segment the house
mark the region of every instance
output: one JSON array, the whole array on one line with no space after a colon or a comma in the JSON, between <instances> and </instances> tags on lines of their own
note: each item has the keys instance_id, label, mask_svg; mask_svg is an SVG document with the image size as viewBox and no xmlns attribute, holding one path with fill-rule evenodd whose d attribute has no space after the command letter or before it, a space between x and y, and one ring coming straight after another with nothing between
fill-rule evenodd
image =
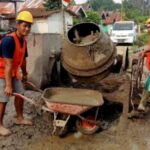
<instances>
[{"instance_id":1,"label":"house","mask_svg":"<svg viewBox=\"0 0 150 150\"><path fill-rule=\"evenodd\" d=\"M86 11L91 11L92 10L92 6L91 6L89 1L87 1L87 2L82 4L83 9Z\"/></svg>"},{"instance_id":2,"label":"house","mask_svg":"<svg viewBox=\"0 0 150 150\"><path fill-rule=\"evenodd\" d=\"M103 23L108 24L112 24L116 21L120 21L121 20L121 16L120 12L104 11L103 11L101 15L101 20L102 18Z\"/></svg>"},{"instance_id":3,"label":"house","mask_svg":"<svg viewBox=\"0 0 150 150\"><path fill-rule=\"evenodd\" d=\"M67 10L68 10L75 13L77 16L82 17L82 18L87 17L87 15L84 9L83 9L82 5L74 5L67 8Z\"/></svg>"},{"instance_id":4,"label":"house","mask_svg":"<svg viewBox=\"0 0 150 150\"><path fill-rule=\"evenodd\" d=\"M31 32L38 33L59 33L61 34L65 31L63 30L67 31L73 24L73 16L78 16L74 12L68 9L65 11L64 16L61 10L50 11L46 11L43 5L43 0L27 0L23 3L17 3L17 11L26 10L30 11L33 15L34 19L34 24L32 27ZM11 3L1 3L0 8L0 14L1 14L6 17L5 18L0 19L0 28L5 30L9 30L9 29L14 27L15 25L15 16L14 5ZM66 19L63 19L64 18Z\"/></svg>"},{"instance_id":5,"label":"house","mask_svg":"<svg viewBox=\"0 0 150 150\"><path fill-rule=\"evenodd\" d=\"M55 33L62 34L64 33L63 26L64 22L63 21L63 15L61 10L47 11L43 8L33 8L29 9L24 9L31 12L34 18L34 23L31 29L31 32L34 33ZM75 15L74 13L68 10L66 10L64 14L65 27L65 31L67 31L69 25L69 27L73 25L73 15ZM10 15L5 15L4 21L5 20L9 20L9 24L10 24L9 28L13 28L15 25L15 14L8 14Z\"/></svg>"},{"instance_id":6,"label":"house","mask_svg":"<svg viewBox=\"0 0 150 150\"><path fill-rule=\"evenodd\" d=\"M119 21L121 21L121 16L120 12L105 11L104 10L101 14L101 21L102 19L100 26L101 30L106 33L109 34L111 33L112 27L114 23L114 22Z\"/></svg>"}]
</instances>

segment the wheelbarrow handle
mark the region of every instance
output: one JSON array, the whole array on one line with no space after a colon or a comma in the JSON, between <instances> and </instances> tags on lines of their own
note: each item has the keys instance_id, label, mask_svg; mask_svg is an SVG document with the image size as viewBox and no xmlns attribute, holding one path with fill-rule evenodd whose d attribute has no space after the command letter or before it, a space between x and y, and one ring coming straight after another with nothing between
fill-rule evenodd
<instances>
[{"instance_id":1,"label":"wheelbarrow handle","mask_svg":"<svg viewBox=\"0 0 150 150\"><path fill-rule=\"evenodd\" d=\"M39 107L40 107L40 106L35 103L32 99L25 96L21 94L17 93L13 93L13 96L16 96L21 98L36 106ZM54 113L54 111L49 109L50 108L44 107L46 106L41 106L41 108L40 109L53 113Z\"/></svg>"},{"instance_id":2,"label":"wheelbarrow handle","mask_svg":"<svg viewBox=\"0 0 150 150\"><path fill-rule=\"evenodd\" d=\"M37 105L33 100L21 94L17 93L13 93L13 96L16 96L21 98L25 100L34 105Z\"/></svg>"},{"instance_id":3,"label":"wheelbarrow handle","mask_svg":"<svg viewBox=\"0 0 150 150\"><path fill-rule=\"evenodd\" d=\"M35 85L31 82L30 81L26 81L23 83L27 84L32 87L37 91L41 93L43 93L43 90L42 90Z\"/></svg>"}]
</instances>

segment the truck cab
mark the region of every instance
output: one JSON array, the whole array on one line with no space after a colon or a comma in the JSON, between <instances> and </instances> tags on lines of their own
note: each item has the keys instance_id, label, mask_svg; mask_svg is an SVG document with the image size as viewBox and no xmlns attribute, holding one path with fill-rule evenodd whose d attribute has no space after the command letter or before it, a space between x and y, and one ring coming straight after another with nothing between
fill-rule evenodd
<instances>
[{"instance_id":1,"label":"truck cab","mask_svg":"<svg viewBox=\"0 0 150 150\"><path fill-rule=\"evenodd\" d=\"M122 43L126 43L133 44L134 42L135 40L136 42L136 27L134 21L117 21L119 22L115 22L112 28L112 30L110 36L111 40L115 43L118 44Z\"/></svg>"}]
</instances>

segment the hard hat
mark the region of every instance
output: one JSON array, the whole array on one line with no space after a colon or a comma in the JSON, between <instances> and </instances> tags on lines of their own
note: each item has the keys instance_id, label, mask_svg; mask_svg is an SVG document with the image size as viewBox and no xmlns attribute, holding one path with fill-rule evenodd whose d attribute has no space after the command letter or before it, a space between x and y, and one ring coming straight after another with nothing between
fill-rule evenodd
<instances>
[{"instance_id":1,"label":"hard hat","mask_svg":"<svg viewBox=\"0 0 150 150\"><path fill-rule=\"evenodd\" d=\"M32 14L28 11L21 11L18 15L16 19L18 21L19 20L31 23L33 23L33 18Z\"/></svg>"},{"instance_id":2,"label":"hard hat","mask_svg":"<svg viewBox=\"0 0 150 150\"><path fill-rule=\"evenodd\" d=\"M150 18L146 20L146 24L150 24Z\"/></svg>"}]
</instances>

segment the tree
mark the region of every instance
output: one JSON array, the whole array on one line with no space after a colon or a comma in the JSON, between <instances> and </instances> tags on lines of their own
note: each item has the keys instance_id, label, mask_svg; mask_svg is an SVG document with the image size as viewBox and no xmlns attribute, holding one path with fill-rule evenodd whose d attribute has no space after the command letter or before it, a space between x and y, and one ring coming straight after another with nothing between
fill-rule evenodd
<instances>
[{"instance_id":1,"label":"tree","mask_svg":"<svg viewBox=\"0 0 150 150\"><path fill-rule=\"evenodd\" d=\"M97 24L101 23L100 22L100 17L98 12L94 11L88 11L86 12L87 16L84 20L84 22L93 22Z\"/></svg>"},{"instance_id":2,"label":"tree","mask_svg":"<svg viewBox=\"0 0 150 150\"><path fill-rule=\"evenodd\" d=\"M90 0L90 3L92 7L95 11L108 10L106 11L110 10L108 11L112 10L115 10L119 8L120 8L120 4L117 4L112 1L114 0Z\"/></svg>"},{"instance_id":3,"label":"tree","mask_svg":"<svg viewBox=\"0 0 150 150\"><path fill-rule=\"evenodd\" d=\"M98 24L100 24L100 17L98 12L94 11L88 11L86 12L87 16L88 17L77 19L79 18L75 18L74 20L74 24L76 24L84 22L92 22Z\"/></svg>"},{"instance_id":4,"label":"tree","mask_svg":"<svg viewBox=\"0 0 150 150\"><path fill-rule=\"evenodd\" d=\"M136 1L134 0L124 0L123 2L123 6L124 10L123 10L125 13L125 18L123 19L128 20L133 20L137 23L144 23L145 21L148 17L143 11L143 7L145 7L141 5L144 3L140 0L137 0L137 3L132 3Z\"/></svg>"},{"instance_id":5,"label":"tree","mask_svg":"<svg viewBox=\"0 0 150 150\"><path fill-rule=\"evenodd\" d=\"M61 0L44 0L44 5L43 3L44 7L48 10L52 10L59 9L61 8Z\"/></svg>"}]
</instances>

